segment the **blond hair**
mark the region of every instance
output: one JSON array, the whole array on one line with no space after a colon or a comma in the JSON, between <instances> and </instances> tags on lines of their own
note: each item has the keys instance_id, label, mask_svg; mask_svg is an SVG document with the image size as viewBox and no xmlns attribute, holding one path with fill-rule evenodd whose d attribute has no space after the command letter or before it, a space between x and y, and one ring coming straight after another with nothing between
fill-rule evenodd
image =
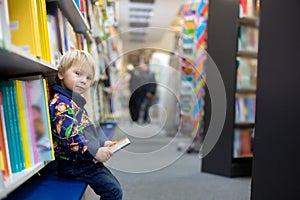
<instances>
[{"instance_id":1,"label":"blond hair","mask_svg":"<svg viewBox=\"0 0 300 200\"><path fill-rule=\"evenodd\" d=\"M92 69L93 75L94 77L95 71L95 64L94 60L91 55L87 52L83 50L72 50L67 52L62 56L58 68L58 72L65 73L68 69L72 67L72 66L75 62L79 62L84 67L89 67ZM56 83L61 85L61 82L57 75L56 79ZM94 78L93 76L92 79Z\"/></svg>"}]
</instances>

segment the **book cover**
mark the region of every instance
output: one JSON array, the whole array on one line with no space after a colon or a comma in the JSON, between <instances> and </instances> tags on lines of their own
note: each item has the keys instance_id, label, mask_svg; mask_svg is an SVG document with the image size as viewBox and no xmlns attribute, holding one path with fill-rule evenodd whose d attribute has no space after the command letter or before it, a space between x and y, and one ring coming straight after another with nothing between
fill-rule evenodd
<instances>
[{"instance_id":1,"label":"book cover","mask_svg":"<svg viewBox=\"0 0 300 200\"><path fill-rule=\"evenodd\" d=\"M38 22L37 7L36 0L8 0L9 15L10 23L11 37L12 43L17 46L21 49L34 55L38 57L42 57L42 53L41 49L39 29Z\"/></svg>"},{"instance_id":2,"label":"book cover","mask_svg":"<svg viewBox=\"0 0 300 200\"><path fill-rule=\"evenodd\" d=\"M49 36L50 47L50 51L51 63L55 66L57 66L59 62L60 52L59 46L60 46L58 37L59 35L58 29L57 20L53 15L47 15L47 20Z\"/></svg>"},{"instance_id":3,"label":"book cover","mask_svg":"<svg viewBox=\"0 0 300 200\"><path fill-rule=\"evenodd\" d=\"M253 140L252 129L235 129L234 131L233 156L234 158L247 157L251 157L252 155L252 142Z\"/></svg>"},{"instance_id":4,"label":"book cover","mask_svg":"<svg viewBox=\"0 0 300 200\"><path fill-rule=\"evenodd\" d=\"M0 30L1 38L1 48L4 49L9 49L11 41L11 37L10 33L9 22L8 3L7 0L1 0L0 3L0 15L1 21L0 19L1 24L0 26L1 32Z\"/></svg>"},{"instance_id":5,"label":"book cover","mask_svg":"<svg viewBox=\"0 0 300 200\"><path fill-rule=\"evenodd\" d=\"M47 11L48 21L50 20L51 26L48 26L49 36L51 41L50 42L50 48L53 48L52 39L52 38L57 39L58 52L57 56L59 57L55 58L59 60L60 57L59 56L65 52L65 47L64 36L63 31L64 33L63 24L63 16L59 8L58 7L57 3L53 2L47 2ZM54 34L51 32L55 32L55 36L51 35Z\"/></svg>"},{"instance_id":6,"label":"book cover","mask_svg":"<svg viewBox=\"0 0 300 200\"><path fill-rule=\"evenodd\" d=\"M38 158L39 162L48 161L54 160L53 153L51 135L49 123L48 119L50 118L46 117L49 115L48 107L46 107L47 103L45 97L47 91L44 90L44 82L43 78L38 80L33 80L29 81L30 89L31 104L32 112L32 118L34 126L36 143L38 154Z\"/></svg>"},{"instance_id":7,"label":"book cover","mask_svg":"<svg viewBox=\"0 0 300 200\"><path fill-rule=\"evenodd\" d=\"M129 141L128 137L124 137L126 138L123 138L115 143L115 144L111 146L112 148L112 152L115 153L124 148L130 144L131 144L130 139Z\"/></svg>"},{"instance_id":8,"label":"book cover","mask_svg":"<svg viewBox=\"0 0 300 200\"><path fill-rule=\"evenodd\" d=\"M50 52L49 35L47 21L46 5L46 1L44 0L36 0L37 4L37 11L39 30L40 40L42 55L42 59L43 59L48 62L51 62Z\"/></svg>"},{"instance_id":9,"label":"book cover","mask_svg":"<svg viewBox=\"0 0 300 200\"><path fill-rule=\"evenodd\" d=\"M77 41L76 39L76 35L72 26L66 18L63 19L64 29L64 33L65 43L66 51L75 50L73 49L78 49Z\"/></svg>"},{"instance_id":10,"label":"book cover","mask_svg":"<svg viewBox=\"0 0 300 200\"><path fill-rule=\"evenodd\" d=\"M48 123L47 127L48 125L49 132L48 137L50 141L50 146L52 159L56 158L55 157L54 152L53 141L52 137L51 130L50 115L48 107L49 97L49 93L47 80L45 79L43 79L43 83L42 83L44 87L43 86L44 92L44 96L45 100L44 102L46 117L46 122Z\"/></svg>"},{"instance_id":11,"label":"book cover","mask_svg":"<svg viewBox=\"0 0 300 200\"><path fill-rule=\"evenodd\" d=\"M22 151L24 156L25 168L27 168L31 167L31 157L30 153L29 140L27 132L28 128L27 127L27 122L25 119L27 118L27 114L25 111L25 107L27 106L25 100L25 96L22 85L22 81L16 80L15 83L16 87L17 107L19 114L19 118L21 135L23 151Z\"/></svg>"},{"instance_id":12,"label":"book cover","mask_svg":"<svg viewBox=\"0 0 300 200\"><path fill-rule=\"evenodd\" d=\"M30 147L31 161L32 165L37 164L38 162L38 153L35 136L35 132L33 119L33 115L31 99L30 90L30 85L28 81L25 81L24 84L26 98L26 105L27 117L28 115L26 122L27 120L27 128L28 128L27 132L29 136L30 140L29 139L30 145L31 149Z\"/></svg>"},{"instance_id":13,"label":"book cover","mask_svg":"<svg viewBox=\"0 0 300 200\"><path fill-rule=\"evenodd\" d=\"M10 176L11 172L9 156L8 143L7 145L6 129L4 120L5 120L4 116L3 107L2 97L2 93L0 91L0 144L2 160L2 165L1 170L2 168L4 177L6 177Z\"/></svg>"},{"instance_id":14,"label":"book cover","mask_svg":"<svg viewBox=\"0 0 300 200\"><path fill-rule=\"evenodd\" d=\"M19 170L19 166L17 163L18 161L17 152L16 152L14 144L16 143L15 140L13 127L11 123L13 115L11 110L12 104L10 97L11 93L10 95L8 83L9 82L0 82L0 91L2 92L3 98L3 107L4 119L7 135L7 141L9 153L9 158L11 165L11 169L12 173L16 172Z\"/></svg>"},{"instance_id":15,"label":"book cover","mask_svg":"<svg viewBox=\"0 0 300 200\"><path fill-rule=\"evenodd\" d=\"M11 126L13 126L15 141L14 147L17 152L18 156L18 160L17 161L19 165L19 171L23 171L21 170L25 169L25 163L23 151L23 146L21 133L20 126L20 121L18 108L17 99L16 87L16 83L14 80L10 80L12 81L9 81L10 96L12 104L12 114L13 114Z\"/></svg>"}]
</instances>

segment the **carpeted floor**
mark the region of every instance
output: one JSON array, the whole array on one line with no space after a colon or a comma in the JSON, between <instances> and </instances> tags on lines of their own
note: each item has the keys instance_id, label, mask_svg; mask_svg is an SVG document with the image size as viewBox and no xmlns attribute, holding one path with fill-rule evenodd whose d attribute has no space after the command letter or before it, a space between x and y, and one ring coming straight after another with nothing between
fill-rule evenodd
<instances>
[{"instance_id":1,"label":"carpeted floor","mask_svg":"<svg viewBox=\"0 0 300 200\"><path fill-rule=\"evenodd\" d=\"M111 162L107 164L122 184L124 195L124 200L250 200L250 190L251 178L229 178L201 172L201 161L196 154L188 154L177 150L178 145L184 146L184 144L188 145L190 139L186 137L178 137L170 138L161 133L153 134L153 130L159 129L153 125L146 126L135 124L126 124L116 128L113 139L117 139L127 134L132 141L131 145L125 148L125 152L118 152L113 158ZM168 153L160 153L153 158L150 158L152 152L158 152L168 146ZM143 160L138 163L132 155L143 155ZM171 158L173 162L167 162ZM141 169L148 169L144 171Z\"/></svg>"}]
</instances>

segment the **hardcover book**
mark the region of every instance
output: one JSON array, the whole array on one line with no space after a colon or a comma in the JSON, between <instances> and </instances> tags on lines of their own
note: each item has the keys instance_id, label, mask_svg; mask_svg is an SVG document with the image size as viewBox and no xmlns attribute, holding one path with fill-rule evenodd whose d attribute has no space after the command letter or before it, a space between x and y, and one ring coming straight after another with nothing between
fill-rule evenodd
<instances>
[{"instance_id":1,"label":"hardcover book","mask_svg":"<svg viewBox=\"0 0 300 200\"><path fill-rule=\"evenodd\" d=\"M126 137L122 139L116 142L117 143L113 145L112 148L113 153L115 153L129 145L131 143L129 139L127 138L129 137Z\"/></svg>"}]
</instances>

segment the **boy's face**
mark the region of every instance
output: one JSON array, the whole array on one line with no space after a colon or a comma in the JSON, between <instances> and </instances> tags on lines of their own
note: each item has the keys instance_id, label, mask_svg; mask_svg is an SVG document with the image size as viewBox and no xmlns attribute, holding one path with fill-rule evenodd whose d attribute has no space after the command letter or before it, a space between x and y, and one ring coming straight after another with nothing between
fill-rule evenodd
<instances>
[{"instance_id":1,"label":"boy's face","mask_svg":"<svg viewBox=\"0 0 300 200\"><path fill-rule=\"evenodd\" d=\"M88 90L92 82L93 77L93 73L91 67L87 67L82 64L83 63L78 62L74 62L72 66L67 70L63 73L64 72L58 72L58 76L61 81L63 87L74 92L81 94Z\"/></svg>"}]
</instances>

